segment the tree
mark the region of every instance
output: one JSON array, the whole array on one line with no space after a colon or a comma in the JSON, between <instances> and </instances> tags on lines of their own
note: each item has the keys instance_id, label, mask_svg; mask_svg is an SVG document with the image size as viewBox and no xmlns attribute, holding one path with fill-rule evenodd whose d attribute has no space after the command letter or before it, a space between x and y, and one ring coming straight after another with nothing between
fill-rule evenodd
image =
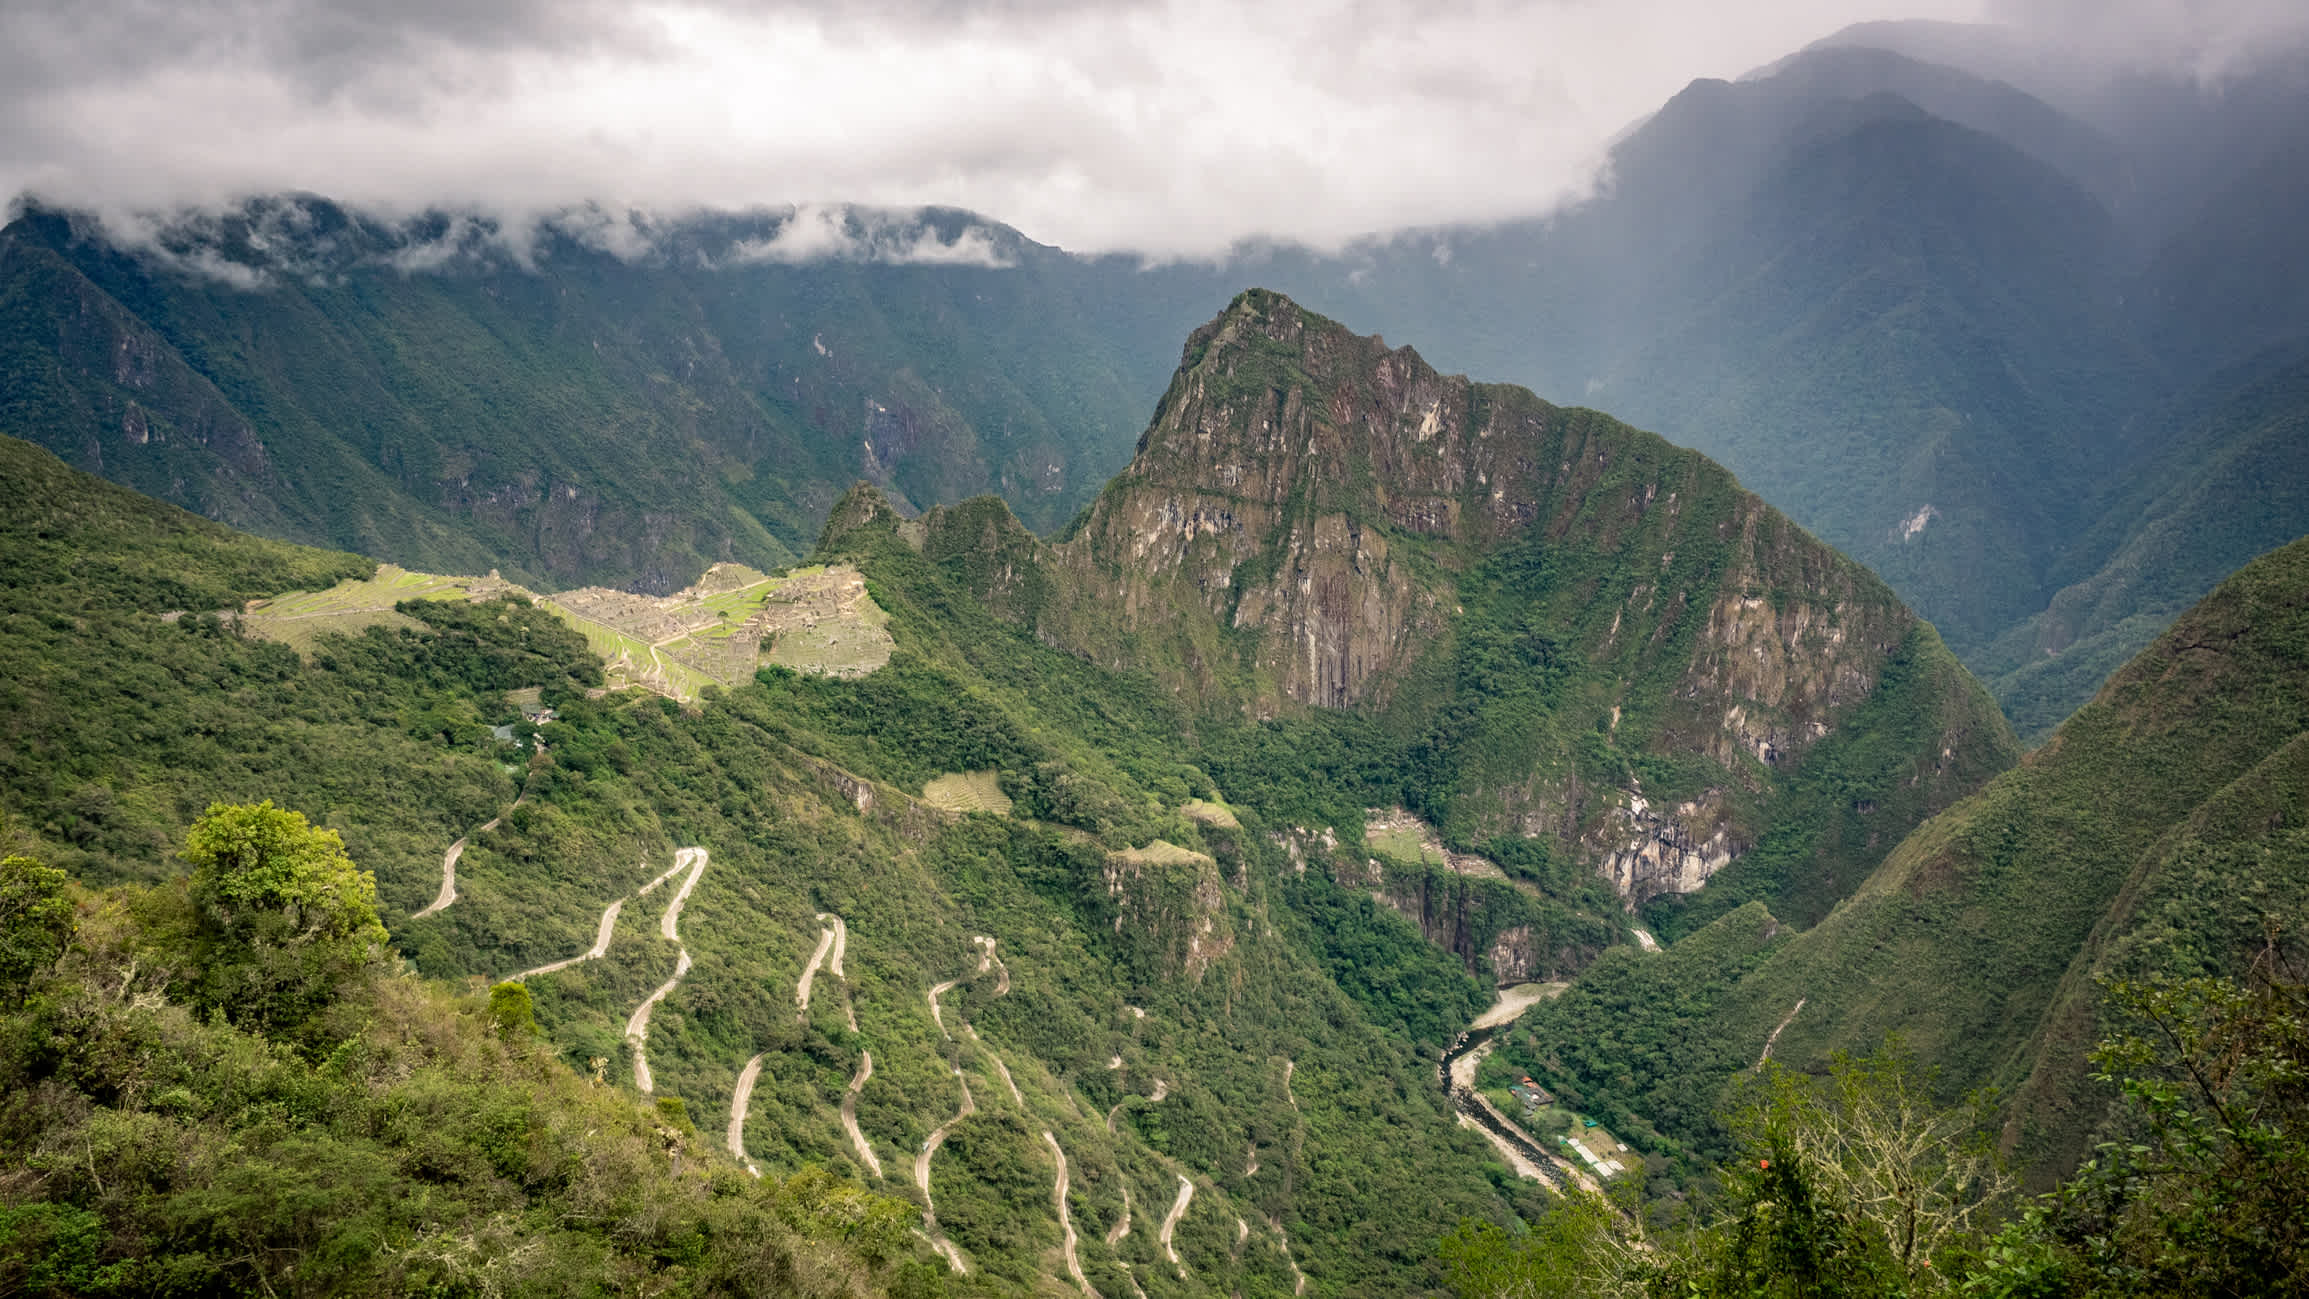
<instances>
[{"instance_id":1,"label":"tree","mask_svg":"<svg viewBox=\"0 0 2309 1299\"><path fill-rule=\"evenodd\" d=\"M2309 1093L2309 986L2273 921L2244 979L2162 976L2110 984L2107 1001L2119 1024L2093 1054L2097 1079L2122 1092L2118 1136L2057 1191L2041 1199L1994 1240L1968 1289L1981 1295L2154 1294L2257 1295L2309 1293Z\"/></svg>"},{"instance_id":2,"label":"tree","mask_svg":"<svg viewBox=\"0 0 2309 1299\"><path fill-rule=\"evenodd\" d=\"M1959 1249L1976 1241L1974 1221L2000 1204L2010 1181L1988 1142L1983 1100L1950 1109L1932 1101L1927 1080L1893 1042L1871 1057L1837 1056L1826 1079L1768 1067L1730 1123L1743 1155L1719 1170L1721 1190L1710 1222L1645 1239L1635 1221L1596 1196L1574 1194L1520 1236L1483 1224L1466 1224L1443 1244L1443 1259L1464 1299L1640 1294L1751 1299L1831 1299L1939 1291Z\"/></svg>"},{"instance_id":3,"label":"tree","mask_svg":"<svg viewBox=\"0 0 2309 1299\"><path fill-rule=\"evenodd\" d=\"M66 890L66 874L25 855L8 855L0 859L0 1008L18 1003L34 977L53 963L69 943L75 928L74 906Z\"/></svg>"},{"instance_id":4,"label":"tree","mask_svg":"<svg viewBox=\"0 0 2309 1299\"><path fill-rule=\"evenodd\" d=\"M1835 1056L1827 1080L1809 1079L1770 1063L1750 1126L1785 1136L1788 1154L1814 1179L1820 1197L1870 1227L1912 1284L1925 1280L1934 1257L1950 1244L1971 1235L1975 1219L2001 1203L2014 1184L1986 1137L1989 1119L1987 1097L1973 1097L1964 1106L1944 1107L1930 1096L1928 1081L1894 1039L1870 1057Z\"/></svg>"},{"instance_id":5,"label":"tree","mask_svg":"<svg viewBox=\"0 0 2309 1299\"><path fill-rule=\"evenodd\" d=\"M1467 1219L1442 1242L1441 1255L1451 1287L1463 1299L1552 1299L1556 1296L1640 1295L1644 1292L1640 1251L1619 1211L1601 1196L1575 1188L1567 1188L1552 1209L1523 1231L1511 1232L1483 1219Z\"/></svg>"},{"instance_id":6,"label":"tree","mask_svg":"<svg viewBox=\"0 0 2309 1299\"><path fill-rule=\"evenodd\" d=\"M382 956L387 935L377 915L374 879L352 863L336 831L312 828L301 813L277 808L268 800L256 805L213 804L191 827L182 856L195 867L189 886L205 938L203 999L235 1020L278 1031L301 1023L331 999L343 982Z\"/></svg>"},{"instance_id":7,"label":"tree","mask_svg":"<svg viewBox=\"0 0 2309 1299\"><path fill-rule=\"evenodd\" d=\"M517 981L503 981L491 987L488 1007L488 1015L500 1038L509 1042L525 1040L537 1033L532 997L525 985Z\"/></svg>"}]
</instances>

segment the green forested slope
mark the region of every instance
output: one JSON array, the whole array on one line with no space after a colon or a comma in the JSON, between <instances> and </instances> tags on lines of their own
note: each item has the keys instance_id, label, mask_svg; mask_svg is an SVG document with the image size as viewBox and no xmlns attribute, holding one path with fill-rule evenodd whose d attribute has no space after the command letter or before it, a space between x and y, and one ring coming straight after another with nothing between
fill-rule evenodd
<instances>
[{"instance_id":1,"label":"green forested slope","mask_svg":"<svg viewBox=\"0 0 2309 1299\"><path fill-rule=\"evenodd\" d=\"M1833 1050L1871 1051L1890 1034L1935 1068L1947 1093L1993 1083L2011 1096L2004 1144L2041 1179L2066 1171L2084 1152L2112 1097L2091 1083L2084 1054L2099 1037L2100 977L2235 973L2262 944L2265 917L2295 929L2309 903L2309 859L2299 841L2301 736L2309 727L2309 542L2296 542L2249 564L2173 625L2021 765L1912 833L1854 896L1732 984L1708 971L1676 983L1674 996L1644 996L1632 1012L1646 1027L1602 1059L1558 1048L1597 1030L1598 1015L1627 1011L1599 982L1593 998L1570 997L1528 1059L1564 1061L1578 1087L1634 1109L1672 1080L1723 1076L1728 1066L1756 1060L1770 1039L1773 1059L1816 1070ZM1711 1120L1687 1118L1680 1139L1704 1137Z\"/></svg>"},{"instance_id":2,"label":"green forested slope","mask_svg":"<svg viewBox=\"0 0 2309 1299\"><path fill-rule=\"evenodd\" d=\"M2093 529L2075 545L2064 566L2080 575L2055 594L2043 612L2007 632L1985 655L1981 665L2017 730L2032 738L2048 733L2079 699L2161 632L2167 623L2247 559L2299 535L2309 517L2309 357L2292 347L2225 375L2154 419L2163 443L2138 474L2112 489Z\"/></svg>"},{"instance_id":3,"label":"green forested slope","mask_svg":"<svg viewBox=\"0 0 2309 1299\"><path fill-rule=\"evenodd\" d=\"M37 489L9 502L4 795L14 843L90 882L174 878L185 829L208 801L272 798L340 831L356 865L373 872L390 941L428 978L489 981L586 952L606 905L624 899L604 956L527 979L545 1041L570 1074L633 1083L628 1015L689 960L647 1027L654 1086L718 1149L743 1067L758 1063L742 1148L773 1180L818 1165L923 1209L913 1162L934 1128L946 1134L930 1166L936 1232L972 1269L913 1271L914 1283L1007 1294L1064 1279L1051 1142L1065 1153L1080 1265L1110 1294L1291 1293L1301 1269L1313 1294L1396 1294L1430 1285L1432 1240L1465 1213L1500 1220L1532 1196L1451 1123L1427 1053L1481 1004L1478 985L1395 914L1290 863L1247 805L1228 828L1181 814L1189 798L1216 798L1171 704L1149 684L1058 654L991 616L885 522L846 539L891 614L900 652L881 672L848 683L776 672L688 708L634 692L587 698L599 669L562 625L518 602L405 606L415 625L317 638L311 657L241 636L199 609L367 569L364 562L246 539L64 469L36 449L9 443L10 482ZM324 1131L300 1120L246 1188L290 1176L281 1160L323 1159L366 1198L315 1198L297 1228L247 1226L250 1240L365 1240L341 1265L370 1278L401 1275L374 1261L459 1231L522 1248L529 1228L425 1213L360 1216L405 1158L357 1126L445 1068L468 1090L437 1101L492 1113L539 1065L468 1060L446 1044L436 1064L399 1054L261 1085L368 1090ZM191 1238L146 1224L180 1209L160 1187L193 1184L167 1154L124 1200L40 1163L41 1119L26 1115L7 1144L9 1211L177 1251ZM592 1257L715 1275L752 1208L687 1204L681 1179L623 1187L666 1236L539 1240L557 1267ZM453 1034L478 1005L391 981L346 1003L341 1032ZM206 1140L207 1129L121 1082L177 1068L160 1059L87 1072L90 1122ZM942 813L916 798L929 775L987 769L1017 804L1011 816ZM549 1097L508 1120L544 1159L612 1159L565 1132ZM557 708L533 754L489 736L522 686ZM635 896L692 845L709 850L672 928L668 885ZM760 1200L811 1248L813 1195L808 1181ZM545 1211L560 1192L534 1187L463 1200L482 1213ZM253 1210L245 1200L204 1204L204 1241L236 1229ZM847 926L841 968L821 953L806 1014L798 990L833 921ZM454 903L429 913L449 845L461 839ZM245 1053L259 1046L218 1027L182 1051ZM159 906L172 886L129 883L115 906ZM1166 1244L1158 1233L1184 1177L1195 1191ZM155 587L147 563L173 545L177 587ZM844 1131L845 1099L878 1170ZM172 1001L145 1012L190 1026ZM236 1064L208 1086L243 1087Z\"/></svg>"},{"instance_id":4,"label":"green forested slope","mask_svg":"<svg viewBox=\"0 0 2309 1299\"><path fill-rule=\"evenodd\" d=\"M0 1199L0 1282L13 1294L72 1295L736 1294L821 1297L943 1293L943 1270L908 1234L911 1206L813 1170L757 1181L722 1159L677 1109L653 1108L569 1070L536 1040L524 1006L399 977L376 961L332 985L318 1020L294 1036L270 1032L200 994L198 977L219 956L180 880L175 886L65 895L76 935L29 979L0 986L0 1151L10 1182ZM8 855L0 866L11 946L20 934L22 884L42 868Z\"/></svg>"},{"instance_id":5,"label":"green forested slope","mask_svg":"<svg viewBox=\"0 0 2309 1299\"><path fill-rule=\"evenodd\" d=\"M921 213L908 228L933 242L978 238L999 266L743 261L744 249L774 240L787 216L716 217L650 231L650 251L623 257L570 230L497 231L447 217L387 226L314 199L265 200L158 235L167 260L112 244L85 219L33 208L0 232L0 363L11 374L0 422L85 469L244 528L444 572L504 571L546 588L597 582L669 590L718 559L775 567L806 551L836 494L862 475L924 505L998 491L1039 527L1060 522L1120 463L1172 342L1205 304L1180 309L1199 280L1143 278L1123 263L1072 259L956 213ZM848 214L862 241L883 217Z\"/></svg>"},{"instance_id":6,"label":"green forested slope","mask_svg":"<svg viewBox=\"0 0 2309 1299\"><path fill-rule=\"evenodd\" d=\"M1720 466L1595 411L1554 407L1521 389L1439 375L1409 348L1391 349L1268 291L1252 290L1195 333L1135 460L1061 541L1042 546L990 503L932 513L919 524L925 551L956 567L987 606L1094 660L1151 672L1222 734L1252 718L1314 738L1342 723L1305 721L1309 705L1356 712L1371 728L1349 741L1370 755L1353 784L1372 805L1401 804L1428 817L1450 841L1492 852L1569 891L1601 873L1630 902L1689 892L1729 862L1737 898L1762 897L1809 921L1851 890L1909 827L2009 765L2018 752L1985 692L1884 584L1742 489Z\"/></svg>"}]
</instances>

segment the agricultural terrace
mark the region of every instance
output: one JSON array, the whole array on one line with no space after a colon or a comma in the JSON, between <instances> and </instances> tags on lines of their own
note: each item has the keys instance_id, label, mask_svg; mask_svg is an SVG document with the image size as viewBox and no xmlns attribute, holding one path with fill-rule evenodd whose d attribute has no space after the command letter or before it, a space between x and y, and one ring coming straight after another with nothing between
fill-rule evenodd
<instances>
[{"instance_id":1,"label":"agricultural terrace","mask_svg":"<svg viewBox=\"0 0 2309 1299\"><path fill-rule=\"evenodd\" d=\"M543 597L499 578L431 575L385 565L368 581L347 581L325 591L297 593L252 602L235 616L249 634L286 643L309 655L318 635L356 634L370 626L415 627L421 623L395 607L406 600L486 600L508 595L529 599L584 635L591 650L604 660L609 689L640 687L683 701L695 700L707 685L737 686L768 662L803 672L842 677L862 676L887 663L893 648L885 614L873 601L858 570L848 565L806 567L775 577L741 565L719 563L688 589L664 598L590 587Z\"/></svg>"}]
</instances>

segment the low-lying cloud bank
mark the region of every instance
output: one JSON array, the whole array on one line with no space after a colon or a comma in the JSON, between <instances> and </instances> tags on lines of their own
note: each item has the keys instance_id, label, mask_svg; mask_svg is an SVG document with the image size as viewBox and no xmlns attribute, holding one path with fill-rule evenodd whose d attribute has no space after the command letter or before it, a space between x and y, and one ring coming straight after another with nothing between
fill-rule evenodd
<instances>
[{"instance_id":1,"label":"low-lying cloud bank","mask_svg":"<svg viewBox=\"0 0 2309 1299\"><path fill-rule=\"evenodd\" d=\"M1157 258L1216 258L1246 240L1283 240L1329 251L1378 232L1533 216L1592 191L1608 140L1696 76L1737 76L1858 20L1905 18L2007 21L2048 58L2098 67L2151 64L2204 79L2303 35L2309 16L2297 0L1673 0L1512 3L1508 0L1123 0L1079 5L1048 0L501 0L0 0L0 192L100 212L118 229L189 208L220 212L250 195L311 191L375 213L474 212L504 232L588 220L610 250L648 245L649 213L804 204L801 212L967 208L1074 251L1125 251ZM991 264L1003 259L993 236L920 240L814 214L791 221L742 258L830 256ZM402 252L409 270L452 259L455 241Z\"/></svg>"},{"instance_id":2,"label":"low-lying cloud bank","mask_svg":"<svg viewBox=\"0 0 2309 1299\"><path fill-rule=\"evenodd\" d=\"M567 249L606 255L628 264L674 265L709 271L758 266L843 262L1003 269L1016 265L1019 235L961 213L821 205L729 212L688 211L667 214L584 203L546 213L508 217L473 209L399 213L354 207L317 196L257 198L215 208L188 207L164 214L131 210L51 209L47 205L19 204L19 212L40 209L70 223L79 237L101 240L178 273L254 293L289 280L325 284L356 272L383 268L409 275L534 268L539 259Z\"/></svg>"}]
</instances>

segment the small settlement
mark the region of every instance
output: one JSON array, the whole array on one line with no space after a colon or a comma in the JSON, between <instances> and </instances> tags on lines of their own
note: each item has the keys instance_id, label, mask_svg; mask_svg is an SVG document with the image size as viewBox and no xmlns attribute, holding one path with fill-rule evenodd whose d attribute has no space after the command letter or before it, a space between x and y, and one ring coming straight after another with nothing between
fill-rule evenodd
<instances>
[{"instance_id":1,"label":"small settlement","mask_svg":"<svg viewBox=\"0 0 2309 1299\"><path fill-rule=\"evenodd\" d=\"M1592 1119L1581 1119L1571 1133L1558 1137L1559 1142L1578 1157L1598 1178L1609 1178L1628 1170L1627 1159L1632 1157L1627 1146Z\"/></svg>"}]
</instances>

